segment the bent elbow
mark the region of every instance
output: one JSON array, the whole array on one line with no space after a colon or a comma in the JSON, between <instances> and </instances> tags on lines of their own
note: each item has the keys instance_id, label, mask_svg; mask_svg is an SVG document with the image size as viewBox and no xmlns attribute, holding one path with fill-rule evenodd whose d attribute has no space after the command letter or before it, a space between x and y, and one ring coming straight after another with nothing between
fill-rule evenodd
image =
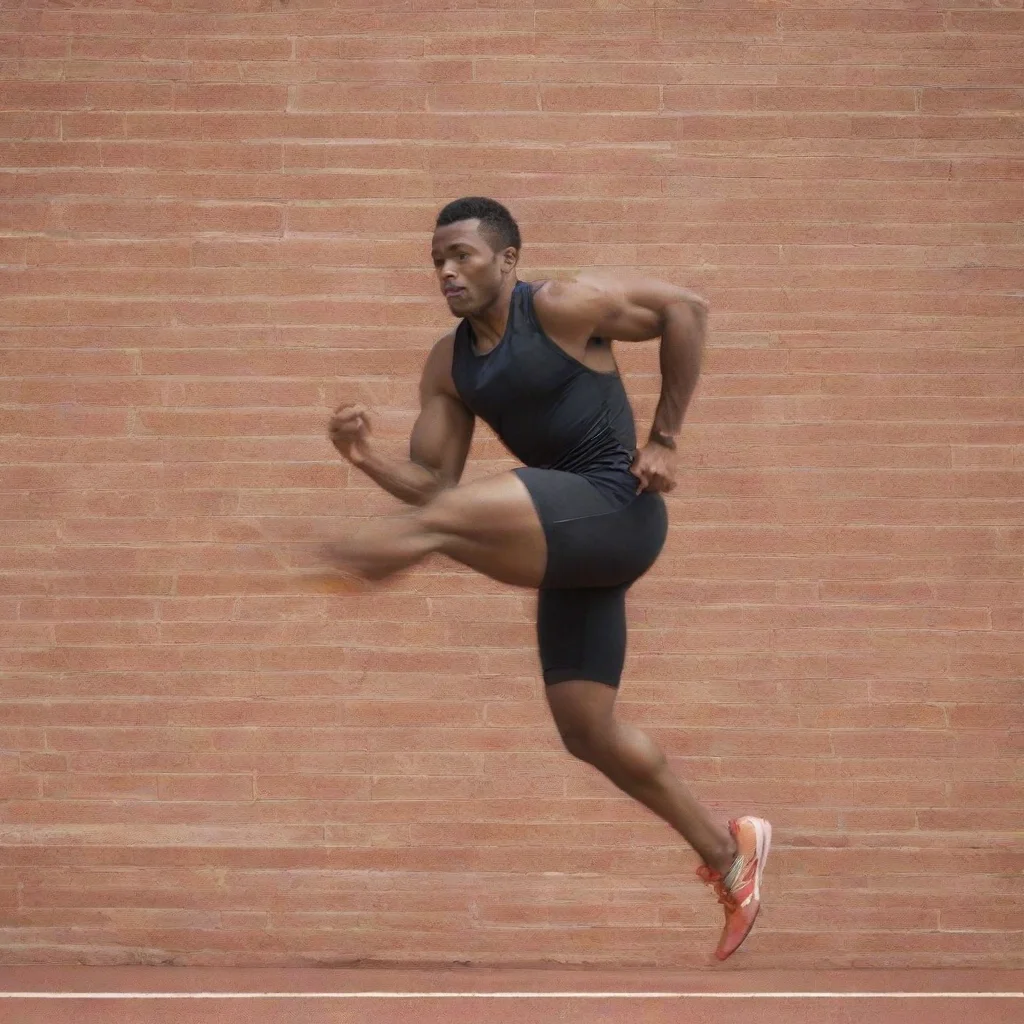
<instances>
[{"instance_id":1,"label":"bent elbow","mask_svg":"<svg viewBox=\"0 0 1024 1024\"><path fill-rule=\"evenodd\" d=\"M709 302L706 298L695 292L690 290L683 290L680 296L680 300L695 310L706 314L710 308Z\"/></svg>"}]
</instances>

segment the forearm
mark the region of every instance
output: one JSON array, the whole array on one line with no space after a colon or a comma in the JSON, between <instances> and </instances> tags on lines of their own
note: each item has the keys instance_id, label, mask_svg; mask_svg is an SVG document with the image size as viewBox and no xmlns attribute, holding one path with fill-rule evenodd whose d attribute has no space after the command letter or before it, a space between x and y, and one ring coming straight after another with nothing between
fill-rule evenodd
<instances>
[{"instance_id":1,"label":"forearm","mask_svg":"<svg viewBox=\"0 0 1024 1024\"><path fill-rule=\"evenodd\" d=\"M410 460L397 460L384 457L374 446L366 445L360 453L352 452L351 464L359 469L378 485L400 500L410 505L423 506L444 489L443 481L437 473Z\"/></svg>"},{"instance_id":2,"label":"forearm","mask_svg":"<svg viewBox=\"0 0 1024 1024\"><path fill-rule=\"evenodd\" d=\"M652 439L672 439L679 433L687 408L698 383L706 338L707 308L703 301L696 298L675 304L666 309L660 346L661 392L651 429Z\"/></svg>"}]
</instances>

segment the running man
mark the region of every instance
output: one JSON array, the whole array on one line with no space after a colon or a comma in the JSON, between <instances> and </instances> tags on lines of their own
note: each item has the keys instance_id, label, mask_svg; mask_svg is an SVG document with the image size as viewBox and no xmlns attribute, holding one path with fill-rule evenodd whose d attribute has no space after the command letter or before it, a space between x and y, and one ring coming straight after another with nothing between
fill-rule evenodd
<instances>
[{"instance_id":1,"label":"running man","mask_svg":"<svg viewBox=\"0 0 1024 1024\"><path fill-rule=\"evenodd\" d=\"M760 910L760 882L772 835L769 822L750 815L719 825L668 769L664 754L646 734L615 717L614 706L626 652L626 590L654 564L667 536L667 513L662 494L676 486L675 442L700 373L708 307L697 295L676 286L645 278L586 274L569 281L524 282L516 278L522 238L509 211L495 200L473 197L457 200L440 211L432 241L434 271L457 327L438 341L426 359L420 386L421 409L411 435L409 461L386 459L374 445L367 410L358 404L338 407L329 423L330 438L341 455L391 494L419 510L374 522L328 550L335 566L365 579L380 580L438 551L500 582L538 590L537 634L547 701L565 747L676 829L704 860L697 872L725 906L725 925L715 955L723 961L741 945ZM637 450L633 415L612 353L611 340L640 341L660 338L661 393L648 443ZM477 416L487 422L524 467L460 486Z\"/></svg>"}]
</instances>

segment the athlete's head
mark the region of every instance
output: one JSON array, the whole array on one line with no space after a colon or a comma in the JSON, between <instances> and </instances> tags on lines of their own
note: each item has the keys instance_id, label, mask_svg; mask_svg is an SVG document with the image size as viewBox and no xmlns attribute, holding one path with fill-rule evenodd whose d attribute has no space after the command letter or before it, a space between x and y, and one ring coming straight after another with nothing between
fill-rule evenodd
<instances>
[{"instance_id":1,"label":"athlete's head","mask_svg":"<svg viewBox=\"0 0 1024 1024\"><path fill-rule=\"evenodd\" d=\"M491 304L510 275L514 276L521 246L521 240L518 225L508 210L496 200L480 197L465 197L446 205L438 215L432 242L431 256L440 285L452 313L460 317L475 314Z\"/></svg>"}]
</instances>

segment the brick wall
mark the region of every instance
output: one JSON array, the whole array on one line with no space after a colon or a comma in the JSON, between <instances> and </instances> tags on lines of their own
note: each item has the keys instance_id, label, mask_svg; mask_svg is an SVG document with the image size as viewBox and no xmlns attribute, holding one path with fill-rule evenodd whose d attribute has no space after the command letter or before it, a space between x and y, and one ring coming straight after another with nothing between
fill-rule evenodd
<instances>
[{"instance_id":1,"label":"brick wall","mask_svg":"<svg viewBox=\"0 0 1024 1024\"><path fill-rule=\"evenodd\" d=\"M689 418L669 545L656 570L635 589L622 714L657 736L682 776L723 814L754 809L774 818L778 837L761 925L737 962L750 967L1024 965L1020 913L1024 627L1021 51L1021 0L881 0L868 6L558 2L546 5L275 3L7 3L0 4L0 314L2 321L0 556L0 940L3 962L343 963L357 960L701 964L718 934L718 909L691 875L696 861L669 829L562 752L543 702L533 646L533 598L435 561L366 599L303 590L287 567L304 541L396 505L334 459L323 433L328 409L353 395L375 406L378 431L398 453L413 419L417 373L428 346L451 322L429 273L428 242L435 210L461 193L493 194L521 218L526 278L593 265L632 266L703 291L714 305L707 372ZM643 428L658 391L656 345L620 353ZM509 466L492 437L475 443L470 478Z\"/></svg>"}]
</instances>

